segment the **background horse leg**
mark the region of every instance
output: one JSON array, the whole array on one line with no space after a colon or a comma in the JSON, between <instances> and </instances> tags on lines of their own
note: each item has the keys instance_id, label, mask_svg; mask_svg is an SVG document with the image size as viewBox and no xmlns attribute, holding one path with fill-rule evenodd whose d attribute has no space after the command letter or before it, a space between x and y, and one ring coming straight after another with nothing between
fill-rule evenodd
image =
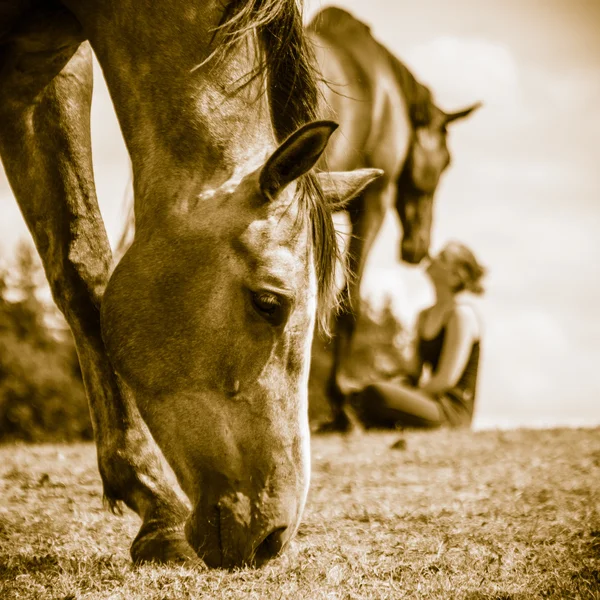
<instances>
[{"instance_id":1,"label":"background horse leg","mask_svg":"<svg viewBox=\"0 0 600 600\"><path fill-rule=\"evenodd\" d=\"M101 296L109 276L111 253L97 203L92 172L89 117L92 88L92 58L89 46L76 37L61 41L61 50L55 50L59 43L48 36L48 48L40 48L40 35L30 45L27 37L4 51L0 79L0 153L10 182L41 257L55 301L65 316L74 335L91 412L105 497L114 509L120 500L141 516L144 522L131 550L133 560L180 560L197 558L184 539L182 525L188 510L168 484L162 470L160 455L134 404L121 394L101 338L99 308Z\"/></svg>"},{"instance_id":2,"label":"background horse leg","mask_svg":"<svg viewBox=\"0 0 600 600\"><path fill-rule=\"evenodd\" d=\"M362 194L351 201L347 209L352 227L347 256L347 263L350 274L342 293L340 309L336 316L333 328L333 362L327 385L327 393L332 413L332 421L323 425L320 431L350 431L353 427L353 420L346 406L346 396L339 383L338 378L344 360L350 353L352 340L360 310L360 286L370 250L381 227L386 213L386 200L389 194L389 184L386 176L371 183Z\"/></svg>"}]
</instances>

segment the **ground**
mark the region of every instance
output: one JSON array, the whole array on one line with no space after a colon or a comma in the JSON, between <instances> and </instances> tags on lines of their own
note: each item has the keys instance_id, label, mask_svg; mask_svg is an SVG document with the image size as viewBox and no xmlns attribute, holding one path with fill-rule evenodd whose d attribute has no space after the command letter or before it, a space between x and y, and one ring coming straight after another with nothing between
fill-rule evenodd
<instances>
[{"instance_id":1,"label":"ground","mask_svg":"<svg viewBox=\"0 0 600 600\"><path fill-rule=\"evenodd\" d=\"M131 513L116 517L103 509L93 445L0 446L0 599L78 599L295 598L306 600L334 598L534 599L600 599L600 429L498 432L450 431L358 434L350 437L326 436L313 438L313 481L303 522L291 549L261 570L211 571L180 567L132 566L127 551L138 526L138 519Z\"/></svg>"}]
</instances>

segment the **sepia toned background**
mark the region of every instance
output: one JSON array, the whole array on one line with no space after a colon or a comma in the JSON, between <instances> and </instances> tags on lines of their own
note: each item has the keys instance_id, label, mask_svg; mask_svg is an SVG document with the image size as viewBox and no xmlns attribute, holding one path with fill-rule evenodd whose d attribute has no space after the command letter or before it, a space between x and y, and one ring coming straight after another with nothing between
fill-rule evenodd
<instances>
[{"instance_id":1,"label":"sepia toned background","mask_svg":"<svg viewBox=\"0 0 600 600\"><path fill-rule=\"evenodd\" d=\"M449 146L454 161L444 176L436 196L433 251L451 237L466 242L489 269L486 297L469 300L479 307L484 323L483 358L475 427L600 424L600 378L598 374L600 323L597 312L600 307L600 178L598 142L600 138L600 3L596 0L454 0L422 0L418 3L401 0L347 0L336 2L370 25L375 36L408 65L418 79L432 88L438 104L448 111L482 100L483 109L451 128ZM97 68L93 113L94 162L99 199L111 241L116 241L122 228L123 202L129 186L130 166L101 74ZM396 264L397 223L390 217L373 252L363 294L375 306L387 294L393 296L395 313L409 326L417 310L431 299L431 291L420 269ZM9 257L18 240L28 235L4 174L0 170L0 249L2 258ZM307 1L307 18L329 3Z\"/></svg>"}]
</instances>

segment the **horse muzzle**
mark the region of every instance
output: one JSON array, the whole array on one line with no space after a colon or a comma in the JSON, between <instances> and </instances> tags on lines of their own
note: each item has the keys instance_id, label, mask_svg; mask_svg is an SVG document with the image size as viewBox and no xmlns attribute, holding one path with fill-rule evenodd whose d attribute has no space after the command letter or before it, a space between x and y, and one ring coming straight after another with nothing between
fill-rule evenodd
<instances>
[{"instance_id":1,"label":"horse muzzle","mask_svg":"<svg viewBox=\"0 0 600 600\"><path fill-rule=\"evenodd\" d=\"M429 252L429 239L422 236L416 236L413 238L406 238L402 239L400 256L403 261L413 265L418 265L422 260L428 256Z\"/></svg>"},{"instance_id":2,"label":"horse muzzle","mask_svg":"<svg viewBox=\"0 0 600 600\"><path fill-rule=\"evenodd\" d=\"M297 513L295 499L285 502L280 498L261 503L257 503L241 492L235 492L220 498L216 503L209 506L197 505L186 523L185 531L188 542L208 567L230 569L246 566L259 567L281 553L290 541L297 526Z\"/></svg>"}]
</instances>

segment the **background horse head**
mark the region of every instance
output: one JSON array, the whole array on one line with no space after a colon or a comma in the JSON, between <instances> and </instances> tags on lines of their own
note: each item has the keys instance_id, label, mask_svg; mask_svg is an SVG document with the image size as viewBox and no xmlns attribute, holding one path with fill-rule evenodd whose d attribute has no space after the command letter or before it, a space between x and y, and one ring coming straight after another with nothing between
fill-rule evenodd
<instances>
[{"instance_id":1,"label":"background horse head","mask_svg":"<svg viewBox=\"0 0 600 600\"><path fill-rule=\"evenodd\" d=\"M429 89L417 81L403 64L390 54L398 79L402 83L408 106L411 131L408 151L402 172L397 181L396 208L402 227L400 258L408 263L417 264L428 254L432 230L434 196L442 174L450 164L451 158L447 143L448 125L468 116L482 104L476 103L471 106L452 113L446 113L435 105Z\"/></svg>"}]
</instances>

